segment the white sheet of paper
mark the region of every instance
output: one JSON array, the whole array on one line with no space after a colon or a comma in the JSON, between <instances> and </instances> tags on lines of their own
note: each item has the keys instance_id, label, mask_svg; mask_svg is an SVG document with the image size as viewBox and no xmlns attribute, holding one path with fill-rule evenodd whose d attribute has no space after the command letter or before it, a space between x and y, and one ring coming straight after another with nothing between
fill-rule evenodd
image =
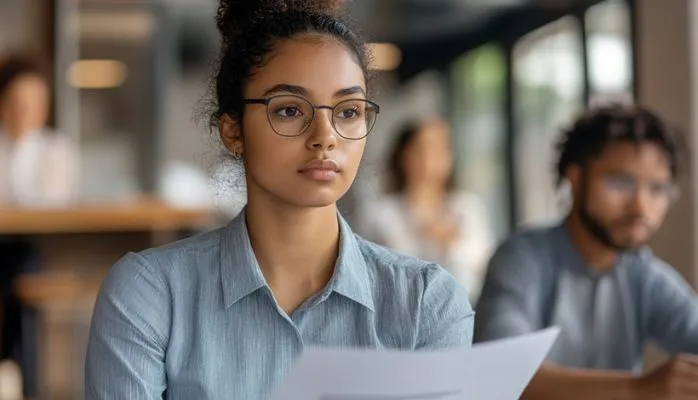
<instances>
[{"instance_id":1,"label":"white sheet of paper","mask_svg":"<svg viewBox=\"0 0 698 400\"><path fill-rule=\"evenodd\" d=\"M363 350L306 349L292 369L285 382L274 394L272 400L469 400L473 399L502 400L513 400L518 399L546 356L559 334L559 329L555 327L524 336L481 344L470 348L440 351L410 352Z\"/></svg>"}]
</instances>

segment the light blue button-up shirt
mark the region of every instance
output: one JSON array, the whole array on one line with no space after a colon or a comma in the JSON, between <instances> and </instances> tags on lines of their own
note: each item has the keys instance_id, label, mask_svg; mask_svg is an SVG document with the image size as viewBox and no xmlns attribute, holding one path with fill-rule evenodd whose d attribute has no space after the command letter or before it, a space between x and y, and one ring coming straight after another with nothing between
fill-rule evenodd
<instances>
[{"instance_id":1,"label":"light blue button-up shirt","mask_svg":"<svg viewBox=\"0 0 698 400\"><path fill-rule=\"evenodd\" d=\"M160 399L165 392L167 400L242 399L266 399L282 381L305 345L410 350L471 346L474 314L465 291L443 268L386 249L356 236L340 216L340 251L334 274L325 289L308 300L289 316L277 305L258 265L250 243L243 212L226 227L190 238L161 248L128 254L115 265L103 285L95 307L86 361L86 399Z\"/></svg>"}]
</instances>

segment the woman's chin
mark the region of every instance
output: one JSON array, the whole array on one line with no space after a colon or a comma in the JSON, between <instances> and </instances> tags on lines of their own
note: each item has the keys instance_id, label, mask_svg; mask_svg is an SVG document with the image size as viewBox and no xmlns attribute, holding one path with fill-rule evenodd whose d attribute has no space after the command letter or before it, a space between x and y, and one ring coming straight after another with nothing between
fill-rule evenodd
<instances>
[{"instance_id":1,"label":"woman's chin","mask_svg":"<svg viewBox=\"0 0 698 400\"><path fill-rule=\"evenodd\" d=\"M297 196L293 196L293 199L288 199L290 203L300 207L317 208L322 207L326 207L335 204L342 196L337 193L318 193L319 191L315 192L317 193L306 192Z\"/></svg>"}]
</instances>

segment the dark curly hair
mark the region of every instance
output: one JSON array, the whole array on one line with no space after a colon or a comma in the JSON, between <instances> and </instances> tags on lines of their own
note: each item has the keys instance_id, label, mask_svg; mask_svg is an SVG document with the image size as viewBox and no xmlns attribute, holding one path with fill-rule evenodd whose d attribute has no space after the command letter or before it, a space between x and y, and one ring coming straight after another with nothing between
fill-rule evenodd
<instances>
[{"instance_id":1,"label":"dark curly hair","mask_svg":"<svg viewBox=\"0 0 698 400\"><path fill-rule=\"evenodd\" d=\"M217 27L222 37L221 49L213 86L214 96L214 105L210 117L210 125L214 128L218 126L221 117L226 114L233 118L241 117L243 109L243 92L247 82L257 69L263 65L279 40L291 38L308 33L327 35L345 45L352 53L363 70L368 83L369 78L369 56L365 44L348 26L338 14L342 0L220 0L216 18Z\"/></svg>"},{"instance_id":2,"label":"dark curly hair","mask_svg":"<svg viewBox=\"0 0 698 400\"><path fill-rule=\"evenodd\" d=\"M584 166L591 160L599 155L609 143L621 141L626 141L639 143L646 142L654 143L664 150L669 158L672 176L675 180L680 171L685 149L685 139L681 131L671 125L650 109L640 106L627 106L615 104L608 106L589 110L576 121L570 129L566 131L561 141L558 145L559 157L557 165L558 184L563 181L567 170L570 165L577 165Z\"/></svg>"}]
</instances>

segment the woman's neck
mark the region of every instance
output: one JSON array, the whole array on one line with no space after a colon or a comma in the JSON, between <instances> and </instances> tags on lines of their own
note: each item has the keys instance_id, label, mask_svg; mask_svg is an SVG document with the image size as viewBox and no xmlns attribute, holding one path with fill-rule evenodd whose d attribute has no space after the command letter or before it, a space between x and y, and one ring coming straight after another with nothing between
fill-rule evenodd
<instances>
[{"instance_id":1,"label":"woman's neck","mask_svg":"<svg viewBox=\"0 0 698 400\"><path fill-rule=\"evenodd\" d=\"M305 299L323 288L332 276L338 255L340 231L335 203L325 207L303 207L283 205L269 201L267 196L248 196L248 204L246 208L247 226L252 247L262 272L278 302L285 310L290 311L294 309Z\"/></svg>"},{"instance_id":2,"label":"woman's neck","mask_svg":"<svg viewBox=\"0 0 698 400\"><path fill-rule=\"evenodd\" d=\"M27 137L34 132L16 131L11 131L4 128L0 124L0 136L4 137L5 142L14 143L20 142L23 139L27 138Z\"/></svg>"},{"instance_id":3,"label":"woman's neck","mask_svg":"<svg viewBox=\"0 0 698 400\"><path fill-rule=\"evenodd\" d=\"M429 184L422 184L422 185L407 187L405 191L405 196L410 203L416 206L433 207L440 206L443 202L446 195L446 190L440 186Z\"/></svg>"},{"instance_id":4,"label":"woman's neck","mask_svg":"<svg viewBox=\"0 0 698 400\"><path fill-rule=\"evenodd\" d=\"M0 132L8 141L13 142L17 141L28 134L29 132L24 130L18 129L15 127L9 126L5 124L0 123Z\"/></svg>"},{"instance_id":5,"label":"woman's neck","mask_svg":"<svg viewBox=\"0 0 698 400\"><path fill-rule=\"evenodd\" d=\"M405 199L409 209L418 219L427 221L439 218L444 212L446 196L446 191L441 187L422 185L424 186L408 187L404 193Z\"/></svg>"}]
</instances>

